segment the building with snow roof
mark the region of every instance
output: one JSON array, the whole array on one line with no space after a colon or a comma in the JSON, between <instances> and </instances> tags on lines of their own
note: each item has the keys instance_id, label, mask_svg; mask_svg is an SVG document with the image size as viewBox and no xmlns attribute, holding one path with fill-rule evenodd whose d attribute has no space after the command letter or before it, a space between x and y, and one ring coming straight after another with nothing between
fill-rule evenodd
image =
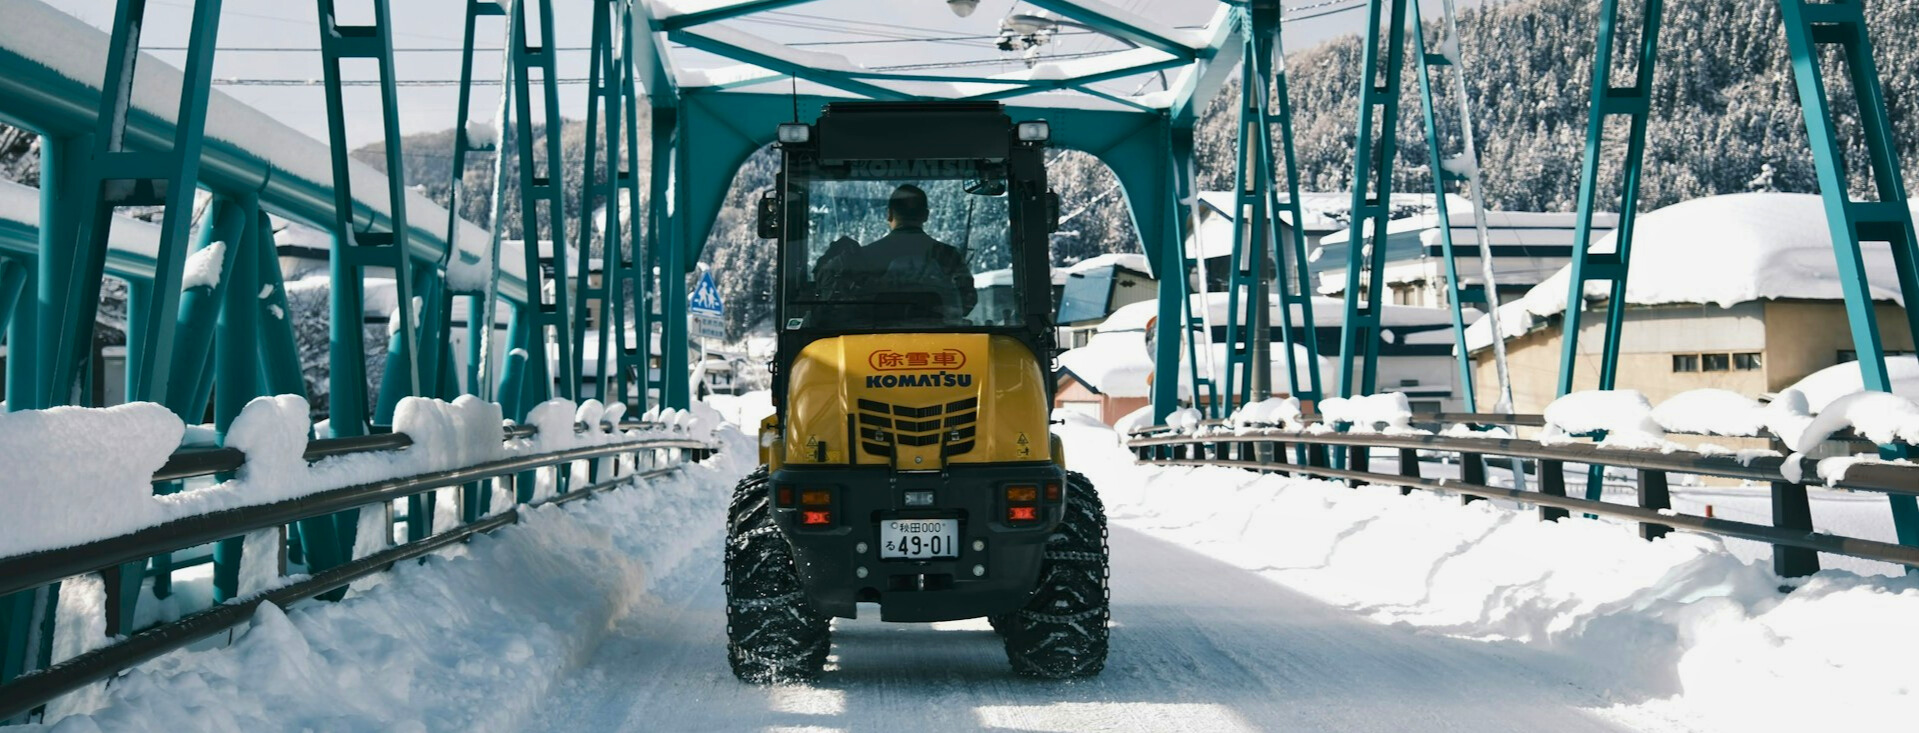
<instances>
[{"instance_id":1,"label":"building with snow roof","mask_svg":"<svg viewBox=\"0 0 1919 733\"><path fill-rule=\"evenodd\" d=\"M1122 307L1094 329L1083 345L1063 352L1058 359L1056 409L1081 412L1111 424L1149 402L1150 387L1156 377L1152 356L1157 303L1150 301ZM1382 311L1378 391L1405 393L1416 412L1456 411L1463 406L1452 349L1449 311L1436 308L1386 306ZM1200 378L1220 386L1225 375L1227 294L1192 295L1195 314L1208 319L1210 338L1202 339L1197 372ZM1313 298L1315 329L1322 386L1330 392L1337 376L1343 308L1337 299ZM1270 382L1276 395L1289 395L1291 382L1287 376L1287 351L1279 326L1281 311L1276 303L1271 309L1273 360ZM1182 362L1178 390L1182 401L1194 402L1193 370ZM1301 344L1291 348L1299 382L1308 385L1307 351ZM1294 310L1294 323L1303 322L1303 315Z\"/></svg>"},{"instance_id":2,"label":"building with snow roof","mask_svg":"<svg viewBox=\"0 0 1919 733\"><path fill-rule=\"evenodd\" d=\"M1531 212L1487 211L1484 218L1501 301L1520 296L1571 262L1576 229L1576 214L1567 212ZM1422 213L1388 222L1383 276L1388 292L1382 296L1383 303L1450 308L1444 251L1445 227L1431 209ZM1469 287L1482 285L1477 214L1466 199L1448 198L1450 229L1455 247L1460 280ZM1318 292L1323 295L1342 296L1346 285L1350 230L1344 229L1321 238L1319 248L1311 254ZM1617 226L1617 214L1594 214L1592 227L1595 235L1607 234Z\"/></svg>"},{"instance_id":3,"label":"building with snow roof","mask_svg":"<svg viewBox=\"0 0 1919 733\"><path fill-rule=\"evenodd\" d=\"M1689 200L1638 217L1626 289L1616 385L1641 391L1655 403L1690 389L1719 388L1755 396L1780 391L1821 370L1854 360L1853 345L1823 202L1816 194L1746 193ZM1560 327L1570 283L1570 267L1564 267L1500 310L1518 412L1539 412L1552 400L1562 351ZM1866 243L1863 250L1881 338L1888 354L1911 354L1915 343L1906 326L1889 248L1883 243ZM1482 317L1466 330L1481 404L1492 404L1495 389L1490 322ZM1573 388L1590 390L1596 385L1605 319L1583 318ZM1589 305L1609 297L1608 283L1594 282L1583 295ZM1595 251L1611 251L1613 236L1596 241Z\"/></svg>"}]
</instances>

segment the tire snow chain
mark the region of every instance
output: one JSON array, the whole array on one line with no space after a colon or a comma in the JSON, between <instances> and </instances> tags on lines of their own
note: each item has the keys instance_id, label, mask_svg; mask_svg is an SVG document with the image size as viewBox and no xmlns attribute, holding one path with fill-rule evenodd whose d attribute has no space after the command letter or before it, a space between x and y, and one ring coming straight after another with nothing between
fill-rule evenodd
<instances>
[{"instance_id":1,"label":"tire snow chain","mask_svg":"<svg viewBox=\"0 0 1919 733\"><path fill-rule=\"evenodd\" d=\"M1027 619L1056 624L1068 624L1091 618L1099 614L1102 609L1094 608L1073 614L1065 615L1059 615L1045 614L1029 610L1020 610L1021 615Z\"/></svg>"},{"instance_id":2,"label":"tire snow chain","mask_svg":"<svg viewBox=\"0 0 1919 733\"><path fill-rule=\"evenodd\" d=\"M760 599L742 600L736 600L730 605L739 610L749 610L789 604L799 599L802 594L799 590L774 597Z\"/></svg>"}]
</instances>

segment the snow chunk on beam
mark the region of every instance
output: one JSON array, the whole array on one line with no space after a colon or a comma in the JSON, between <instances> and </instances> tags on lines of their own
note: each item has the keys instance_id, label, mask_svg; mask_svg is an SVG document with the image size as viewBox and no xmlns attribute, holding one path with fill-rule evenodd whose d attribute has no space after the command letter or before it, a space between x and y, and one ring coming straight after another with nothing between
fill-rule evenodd
<instances>
[{"instance_id":1,"label":"snow chunk on beam","mask_svg":"<svg viewBox=\"0 0 1919 733\"><path fill-rule=\"evenodd\" d=\"M153 500L151 475L164 464L180 442L186 427L176 415L156 403L131 403L103 409L68 407L0 414L0 466L6 466L0 490L8 507L0 523L0 556L66 547L81 541L119 534L163 521L167 516Z\"/></svg>"}]
</instances>

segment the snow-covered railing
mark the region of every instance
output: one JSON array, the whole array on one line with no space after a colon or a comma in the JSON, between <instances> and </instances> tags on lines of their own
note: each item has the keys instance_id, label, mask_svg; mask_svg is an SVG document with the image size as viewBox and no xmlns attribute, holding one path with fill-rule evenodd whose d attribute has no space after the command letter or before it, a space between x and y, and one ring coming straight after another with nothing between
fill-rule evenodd
<instances>
[{"instance_id":1,"label":"snow-covered railing","mask_svg":"<svg viewBox=\"0 0 1919 733\"><path fill-rule=\"evenodd\" d=\"M247 549L271 556L263 573L256 556L245 573L254 585L236 598L170 622L100 641L111 642L0 684L0 721L10 720L54 698L248 620L262 602L283 606L340 590L399 561L421 556L517 521L521 507L570 502L677 470L684 463L706 459L718 446L683 415L671 414L641 422L619 422L618 406L603 413L611 422L580 410L589 420L569 423L575 435L559 438L540 434L540 424L552 430L571 422L572 404L554 400L543 421L538 409L528 425L504 425L493 435L531 449L475 463L312 492L270 502L211 510L76 544L0 557L0 597L79 577L100 577L101 605L95 617L114 618L123 592L116 578L123 565L224 540L245 538ZM362 536L344 563L305 575L288 575L287 526L362 509ZM308 441L302 456L307 462L366 463L407 452L443 450L433 436L417 447L413 436L400 432L360 437ZM248 454L234 447L176 451L152 477L156 484L246 468ZM428 518L426 533L396 544L394 502L448 490L460 509ZM489 483L495 487L479 507L466 507L468 490L485 490ZM449 435L463 429L448 422Z\"/></svg>"},{"instance_id":2,"label":"snow-covered railing","mask_svg":"<svg viewBox=\"0 0 1919 733\"><path fill-rule=\"evenodd\" d=\"M1169 418L1170 425L1133 431L1126 442L1142 464L1231 467L1394 487L1457 493L1467 499L1504 499L1534 505L1542 520L1555 520L1576 512L1638 522L1641 535L1650 540L1677 529L1772 544L1776 571L1785 578L1807 575L1818 570L1817 551L1919 568L1919 547L1812 531L1808 485L1919 497L1919 464L1860 455L1819 459L1805 455L1822 444L1870 442L1910 452L1916 422L1901 417L1911 403L1893 404L1887 395L1862 397L1850 404L1835 400L1822 416L1804 415L1803 405L1745 412L1715 395L1716 405L1701 405L1703 394L1684 398L1691 408L1711 407L1715 418L1656 416L1656 409L1617 409L1622 403L1646 403L1587 394L1573 399L1589 408L1571 413L1558 403L1544 415L1418 415L1406 411L1334 404L1322 415L1304 417L1290 400L1245 407L1233 421L1201 421L1194 412ZM1769 484L1774 510L1771 526L1673 511L1668 476L1675 474ZM1567 496L1567 464L1602 465L1635 472L1636 506ZM1688 449L1664 439L1666 433L1768 438L1778 450L1730 450L1710 446ZM1488 480L1489 457L1501 457L1532 465L1534 490L1496 486ZM1422 477L1421 456L1449 453L1457 457L1458 477ZM1375 450L1396 452L1397 464L1390 474L1370 470ZM1472 428L1540 426L1538 439L1517 439L1508 431ZM1575 437L1601 437L1598 443L1576 442ZM1435 432L1414 426L1452 426Z\"/></svg>"}]
</instances>

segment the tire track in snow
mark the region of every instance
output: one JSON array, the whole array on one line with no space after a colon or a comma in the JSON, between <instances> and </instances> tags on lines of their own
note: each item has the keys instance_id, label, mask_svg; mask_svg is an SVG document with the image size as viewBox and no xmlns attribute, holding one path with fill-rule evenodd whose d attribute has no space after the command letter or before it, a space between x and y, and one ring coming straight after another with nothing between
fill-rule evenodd
<instances>
[{"instance_id":1,"label":"tire track in snow","mask_svg":"<svg viewBox=\"0 0 1919 733\"><path fill-rule=\"evenodd\" d=\"M1375 623L1177 545L1117 526L1113 531L1115 625L1109 666L1100 678L1067 682L1026 680L1010 674L999 641L982 620L925 626L837 620L833 660L826 675L813 684L765 687L737 683L725 665L723 598L716 536L672 578L655 578L658 591L685 591L688 595L656 595L618 625L583 671L561 685L545 712L534 717L536 730L842 729L1181 730L1206 731L1278 729L1366 731L1618 731L1602 710L1614 702L1597 690L1604 681L1575 660L1514 644L1465 641Z\"/></svg>"}]
</instances>

